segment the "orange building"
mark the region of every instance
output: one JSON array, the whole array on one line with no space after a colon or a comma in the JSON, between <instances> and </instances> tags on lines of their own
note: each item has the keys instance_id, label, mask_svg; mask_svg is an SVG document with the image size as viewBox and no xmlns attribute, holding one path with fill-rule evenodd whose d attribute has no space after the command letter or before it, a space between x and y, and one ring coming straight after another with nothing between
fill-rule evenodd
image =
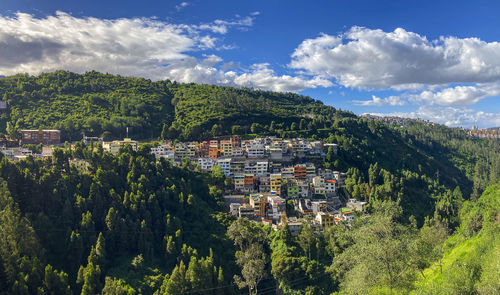
<instances>
[{"instance_id":1,"label":"orange building","mask_svg":"<svg viewBox=\"0 0 500 295\"><path fill-rule=\"evenodd\" d=\"M307 167L302 165L296 165L298 166L294 166L294 177L298 179L302 179L306 178L307 174Z\"/></svg>"}]
</instances>

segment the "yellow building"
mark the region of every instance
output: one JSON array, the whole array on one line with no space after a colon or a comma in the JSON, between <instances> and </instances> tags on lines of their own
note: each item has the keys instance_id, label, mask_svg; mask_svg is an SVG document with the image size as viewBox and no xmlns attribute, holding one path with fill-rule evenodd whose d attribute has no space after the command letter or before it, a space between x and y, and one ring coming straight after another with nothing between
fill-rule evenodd
<instances>
[{"instance_id":1,"label":"yellow building","mask_svg":"<svg viewBox=\"0 0 500 295\"><path fill-rule=\"evenodd\" d=\"M221 140L220 143L220 149L223 155L226 156L232 156L233 148L233 142L230 140Z\"/></svg>"},{"instance_id":2,"label":"yellow building","mask_svg":"<svg viewBox=\"0 0 500 295\"><path fill-rule=\"evenodd\" d=\"M277 196L280 196L281 194L282 181L282 177L281 174L271 174L270 177L270 186L271 192L275 192Z\"/></svg>"},{"instance_id":3,"label":"yellow building","mask_svg":"<svg viewBox=\"0 0 500 295\"><path fill-rule=\"evenodd\" d=\"M316 216L316 221L320 224L323 229L331 226L335 225L335 219L334 215L323 212L318 212Z\"/></svg>"}]
</instances>

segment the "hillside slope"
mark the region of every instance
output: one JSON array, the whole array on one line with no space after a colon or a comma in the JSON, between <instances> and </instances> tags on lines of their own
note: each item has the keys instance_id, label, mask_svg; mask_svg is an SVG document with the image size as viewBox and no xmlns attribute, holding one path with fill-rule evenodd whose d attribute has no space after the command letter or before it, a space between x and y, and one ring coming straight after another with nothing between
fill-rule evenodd
<instances>
[{"instance_id":1,"label":"hillside slope","mask_svg":"<svg viewBox=\"0 0 500 295\"><path fill-rule=\"evenodd\" d=\"M466 202L461 211L461 223L460 228L454 236L450 237L446 243L448 249L440 262L436 263L424 272L425 277L417 283L418 287L414 294L500 294L500 236L500 182L487 188L477 202Z\"/></svg>"},{"instance_id":2,"label":"hillside slope","mask_svg":"<svg viewBox=\"0 0 500 295\"><path fill-rule=\"evenodd\" d=\"M500 170L500 149L498 144L488 145L481 141L468 139L463 130L437 126L429 126L421 122L410 122L405 129L379 122L362 119L349 112L339 110L308 97L291 93L282 93L208 85L184 84L168 81L153 82L149 80L90 72L82 75L63 71L32 76L21 74L9 77L0 78L0 95L8 104L8 111L0 116L0 131L15 137L20 128L56 128L62 130L63 140L79 140L82 134L100 136L110 139L125 137L125 128L129 126L130 136L136 139L150 139L163 138L185 140L200 140L222 135L237 134L244 136L273 135L284 137L303 137L339 143L340 153L323 164L335 170L346 171L352 167L350 192L360 199L381 198L400 199L407 216L414 215L421 222L425 216L432 215L436 202L447 212L446 206L453 208L460 200L442 202L457 186L466 200L473 191L478 196L485 187L500 176L489 171ZM376 164L377 168L369 169Z\"/></svg>"}]
</instances>

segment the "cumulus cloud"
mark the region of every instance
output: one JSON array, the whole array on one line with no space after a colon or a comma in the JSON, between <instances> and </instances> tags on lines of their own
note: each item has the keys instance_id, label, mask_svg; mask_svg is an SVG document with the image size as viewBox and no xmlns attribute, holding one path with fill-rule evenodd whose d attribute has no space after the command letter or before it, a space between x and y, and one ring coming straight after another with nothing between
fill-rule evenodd
<instances>
[{"instance_id":1,"label":"cumulus cloud","mask_svg":"<svg viewBox=\"0 0 500 295\"><path fill-rule=\"evenodd\" d=\"M62 12L57 12L55 16L49 16L45 18L36 18L29 14L19 13L12 17L0 16L0 75L11 75L21 72L34 74L62 69L77 72L93 70L131 76L146 77L154 80L169 79L184 82L190 82L252 87L280 91L299 91L305 88L323 87L330 86L331 82L320 78L294 77L286 75L279 76L267 66L255 67L246 72L230 70L224 65L217 67L223 60L215 55L207 55L200 59L193 56L192 52L216 49L219 40L210 33L224 34L231 28L247 28L253 25L255 14L247 17L236 16L234 20L217 20L212 23L203 25L194 25L172 24L152 18L139 18L110 20L94 18L78 18Z\"/></svg>"},{"instance_id":2,"label":"cumulus cloud","mask_svg":"<svg viewBox=\"0 0 500 295\"><path fill-rule=\"evenodd\" d=\"M268 67L268 64L255 64L252 71L249 73L245 73L234 77L234 83L239 86L251 87L255 88L268 89L275 91L292 91L294 92L302 90L306 88L329 87L333 85L331 81L317 77L310 79L295 76L295 77L287 75L277 76L273 70Z\"/></svg>"},{"instance_id":3,"label":"cumulus cloud","mask_svg":"<svg viewBox=\"0 0 500 295\"><path fill-rule=\"evenodd\" d=\"M216 68L215 65L223 60L215 56L208 56L206 59L200 62L195 58L191 57L169 65L165 68L166 76L174 80L182 82L193 82L213 84L246 87L276 91L289 91L296 92L307 88L326 87L333 86L330 81L319 78L314 78L310 79L302 77L294 77L287 75L278 75L270 68L268 64L256 64L252 65L249 71L244 73L238 73L234 71L224 71Z\"/></svg>"},{"instance_id":4,"label":"cumulus cloud","mask_svg":"<svg viewBox=\"0 0 500 295\"><path fill-rule=\"evenodd\" d=\"M421 102L446 106L465 106L474 104L485 98L496 96L500 95L500 84L491 84L472 86L459 86L447 88L440 91L434 92L427 90L417 94L409 96L411 100L417 102Z\"/></svg>"},{"instance_id":5,"label":"cumulus cloud","mask_svg":"<svg viewBox=\"0 0 500 295\"><path fill-rule=\"evenodd\" d=\"M422 88L428 85L444 85L452 83L488 83L500 81L500 42L485 42L477 38L471 38L441 37L437 40L429 40L424 36L398 28L391 32L360 27L353 27L344 34L334 36L323 34L316 38L304 40L293 53L290 66L295 69L303 70L310 74L336 79L338 83L347 87L385 89L389 88L400 89L414 89Z\"/></svg>"},{"instance_id":6,"label":"cumulus cloud","mask_svg":"<svg viewBox=\"0 0 500 295\"><path fill-rule=\"evenodd\" d=\"M372 95L372 99L370 100L353 100L353 103L357 105L366 106L380 106L384 105L397 106L402 106L407 104L406 101L402 100L399 96L390 96L386 98L380 98L374 95Z\"/></svg>"}]
</instances>

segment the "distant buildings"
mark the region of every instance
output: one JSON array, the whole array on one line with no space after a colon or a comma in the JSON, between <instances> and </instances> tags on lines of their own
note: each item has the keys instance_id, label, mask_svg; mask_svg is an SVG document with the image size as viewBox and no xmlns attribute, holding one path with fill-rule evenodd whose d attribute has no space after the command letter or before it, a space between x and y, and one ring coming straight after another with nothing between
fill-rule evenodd
<instances>
[{"instance_id":1,"label":"distant buildings","mask_svg":"<svg viewBox=\"0 0 500 295\"><path fill-rule=\"evenodd\" d=\"M475 125L472 130L467 131L468 136L483 139L495 139L500 140L500 128L482 129L478 129Z\"/></svg>"},{"instance_id":2,"label":"distant buildings","mask_svg":"<svg viewBox=\"0 0 500 295\"><path fill-rule=\"evenodd\" d=\"M21 144L39 144L41 143L47 145L60 144L61 134L60 130L20 130L21 138Z\"/></svg>"},{"instance_id":3,"label":"distant buildings","mask_svg":"<svg viewBox=\"0 0 500 295\"><path fill-rule=\"evenodd\" d=\"M125 140L117 140L109 142L103 142L102 146L104 151L114 153L112 154L118 153L119 149L127 145L130 145L134 151L136 151L138 146L138 145L137 141L132 140L128 138L123 139Z\"/></svg>"}]
</instances>

